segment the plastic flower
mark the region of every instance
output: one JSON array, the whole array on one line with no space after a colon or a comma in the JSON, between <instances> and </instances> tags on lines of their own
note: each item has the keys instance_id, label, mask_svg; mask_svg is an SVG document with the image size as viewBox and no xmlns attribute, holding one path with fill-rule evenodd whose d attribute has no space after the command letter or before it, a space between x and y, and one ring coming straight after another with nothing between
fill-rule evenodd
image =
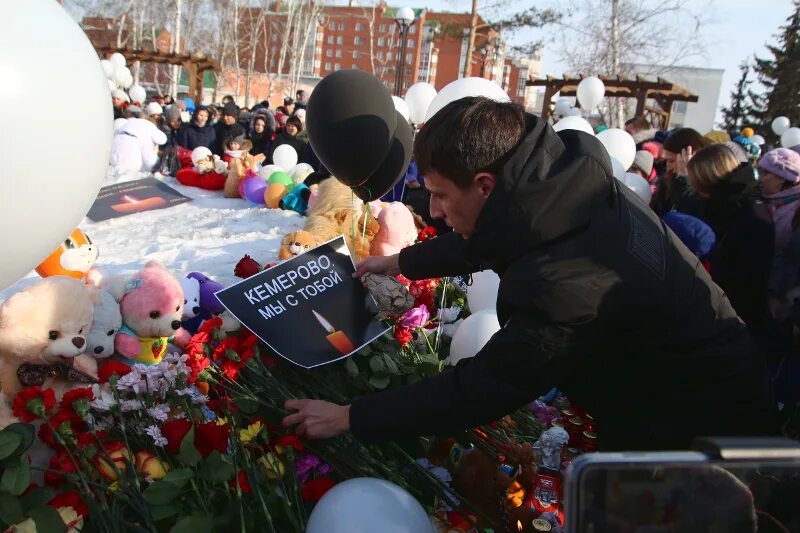
<instances>
[{"instance_id":1,"label":"plastic flower","mask_svg":"<svg viewBox=\"0 0 800 533\"><path fill-rule=\"evenodd\" d=\"M264 424L260 421L254 421L247 428L239 430L239 438L242 443L246 444L250 442L255 439L264 427Z\"/></svg>"},{"instance_id":2,"label":"plastic flower","mask_svg":"<svg viewBox=\"0 0 800 533\"><path fill-rule=\"evenodd\" d=\"M400 323L402 327L410 329L416 329L424 326L430 319L430 313L427 307L420 305L409 310L402 316L399 323Z\"/></svg>"},{"instance_id":3,"label":"plastic flower","mask_svg":"<svg viewBox=\"0 0 800 533\"><path fill-rule=\"evenodd\" d=\"M54 391L50 388L42 389L38 386L33 386L22 389L15 397L12 407L13 414L17 417L21 418L24 422L29 422L43 417L55 406L56 402Z\"/></svg>"}]
</instances>

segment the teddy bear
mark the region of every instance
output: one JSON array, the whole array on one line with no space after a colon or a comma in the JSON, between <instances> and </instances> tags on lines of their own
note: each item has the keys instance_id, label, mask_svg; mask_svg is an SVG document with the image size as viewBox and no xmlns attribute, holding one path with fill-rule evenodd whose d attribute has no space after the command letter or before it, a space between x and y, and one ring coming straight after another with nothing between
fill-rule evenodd
<instances>
[{"instance_id":1,"label":"teddy bear","mask_svg":"<svg viewBox=\"0 0 800 533\"><path fill-rule=\"evenodd\" d=\"M201 292L200 289L200 282L194 278L187 277L179 279L183 291L184 299L184 304L182 321L186 322L187 320L195 318L201 312L200 301Z\"/></svg>"},{"instance_id":2,"label":"teddy bear","mask_svg":"<svg viewBox=\"0 0 800 533\"><path fill-rule=\"evenodd\" d=\"M177 181L186 186L192 186L207 190L222 190L227 178L227 164L223 161L217 155L213 155L209 149L201 146L194 149L191 154L192 167L185 167L177 171L176 176Z\"/></svg>"},{"instance_id":3,"label":"teddy bear","mask_svg":"<svg viewBox=\"0 0 800 533\"><path fill-rule=\"evenodd\" d=\"M0 305L0 427L4 427L14 420L10 405L17 393L24 387L35 385L54 388L58 396L76 384L84 385L96 382L96 361L83 355L86 347L86 337L91 330L94 307L98 300L97 289L79 280L62 276L52 276L35 282L13 295Z\"/></svg>"},{"instance_id":4,"label":"teddy bear","mask_svg":"<svg viewBox=\"0 0 800 533\"><path fill-rule=\"evenodd\" d=\"M181 327L184 296L181 286L177 279L157 261L148 261L142 269L132 275L122 275L109 279L106 288L119 304L123 325L118 331L115 341L115 350L121 361L127 364L158 364L166 353L170 342L182 348L190 338L189 333Z\"/></svg>"},{"instance_id":5,"label":"teddy bear","mask_svg":"<svg viewBox=\"0 0 800 533\"><path fill-rule=\"evenodd\" d=\"M98 289L99 299L94 307L92 327L87 337L86 354L97 359L109 358L114 352L116 335L122 325L122 318L119 305L112 295L106 290Z\"/></svg>"},{"instance_id":6,"label":"teddy bear","mask_svg":"<svg viewBox=\"0 0 800 533\"><path fill-rule=\"evenodd\" d=\"M354 259L361 259L369 256L371 242L380 229L378 222L361 200L356 197L348 187L332 177L320 183L314 206L310 208L304 229L313 235L317 242L323 243L343 234L347 244Z\"/></svg>"},{"instance_id":7,"label":"teddy bear","mask_svg":"<svg viewBox=\"0 0 800 533\"><path fill-rule=\"evenodd\" d=\"M249 171L256 172L256 165L263 162L265 158L265 154L260 154L256 156L251 155L248 151L243 149L238 157L232 157L228 166L228 171L227 178L224 184L224 195L228 198L242 198L239 189L239 183ZM249 148L246 144L243 148Z\"/></svg>"},{"instance_id":8,"label":"teddy bear","mask_svg":"<svg viewBox=\"0 0 800 533\"><path fill-rule=\"evenodd\" d=\"M377 218L380 228L371 244L370 255L377 256L387 256L399 253L401 249L411 245L416 241L417 233L414 217L408 208L400 202L391 202L379 211Z\"/></svg>"},{"instance_id":9,"label":"teddy bear","mask_svg":"<svg viewBox=\"0 0 800 533\"><path fill-rule=\"evenodd\" d=\"M239 329L241 325L230 312L227 311L215 293L224 289L224 286L204 274L197 272L191 272L185 277L197 281L199 285L199 310L195 317L184 322L184 328L192 333L196 333L203 321L216 316L221 316L223 323L222 329L225 331L235 331Z\"/></svg>"},{"instance_id":10,"label":"teddy bear","mask_svg":"<svg viewBox=\"0 0 800 533\"><path fill-rule=\"evenodd\" d=\"M284 260L289 259L316 247L318 243L314 236L307 231L302 230L289 233L283 237L278 254L278 260Z\"/></svg>"},{"instance_id":11,"label":"teddy bear","mask_svg":"<svg viewBox=\"0 0 800 533\"><path fill-rule=\"evenodd\" d=\"M167 140L166 134L160 130L157 126L148 120L137 118L130 118L113 137L109 164L113 170L119 174L130 172L151 172L158 161L158 146L166 144Z\"/></svg>"}]
</instances>

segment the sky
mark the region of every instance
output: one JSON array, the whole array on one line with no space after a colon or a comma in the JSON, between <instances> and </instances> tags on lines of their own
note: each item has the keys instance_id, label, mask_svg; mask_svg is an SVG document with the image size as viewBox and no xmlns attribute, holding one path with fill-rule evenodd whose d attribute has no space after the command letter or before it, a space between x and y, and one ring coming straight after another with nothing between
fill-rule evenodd
<instances>
[{"instance_id":1,"label":"sky","mask_svg":"<svg viewBox=\"0 0 800 533\"><path fill-rule=\"evenodd\" d=\"M739 77L739 63L754 55L766 56L766 43L775 44L774 36L792 12L792 0L711 0L710 17L713 21L702 29L707 43L704 58L692 60L683 66L725 69L719 105L728 105L730 93ZM392 5L422 8L437 11L468 12L471 7L471 0L392 0ZM545 43L541 74L560 76L569 69L560 61L556 50ZM510 43L552 37L556 30L552 29L546 30L532 30L521 32L512 39ZM508 1L507 13L524 8L532 0L520 1ZM535 5L542 7L558 4L552 0L536 0ZM488 3L497 3L492 0L480 0L479 7ZM654 27L653 38L658 38L658 29Z\"/></svg>"}]
</instances>

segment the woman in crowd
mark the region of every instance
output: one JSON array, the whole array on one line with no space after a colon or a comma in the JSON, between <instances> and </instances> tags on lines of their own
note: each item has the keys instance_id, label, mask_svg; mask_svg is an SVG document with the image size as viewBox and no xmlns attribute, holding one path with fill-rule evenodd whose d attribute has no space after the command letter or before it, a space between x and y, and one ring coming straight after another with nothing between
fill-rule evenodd
<instances>
[{"instance_id":1,"label":"woman in crowd","mask_svg":"<svg viewBox=\"0 0 800 533\"><path fill-rule=\"evenodd\" d=\"M697 152L711 143L696 130L689 128L681 128L676 130L666 138L663 144L662 155L666 162L666 172L656 179L656 188L650 203L652 209L660 216L674 209L683 212L702 218L703 202L691 190L687 185L685 164Z\"/></svg>"},{"instance_id":2,"label":"woman in crowd","mask_svg":"<svg viewBox=\"0 0 800 533\"><path fill-rule=\"evenodd\" d=\"M272 159L272 155L277 147L284 144L289 144L294 148L298 155L298 160L300 160L305 152L306 143L302 140L298 138L298 135L303 129L301 121L296 117L288 117L284 130L279 133L273 144L269 159L271 163Z\"/></svg>"},{"instance_id":3,"label":"woman in crowd","mask_svg":"<svg viewBox=\"0 0 800 533\"><path fill-rule=\"evenodd\" d=\"M182 126L178 134L177 139L180 146L189 150L193 150L198 147L202 146L210 149L214 144L216 137L215 129L208 123L209 119L209 110L205 107L201 106L196 108L192 116L191 122Z\"/></svg>"},{"instance_id":4,"label":"woman in crowd","mask_svg":"<svg viewBox=\"0 0 800 533\"><path fill-rule=\"evenodd\" d=\"M250 135L250 139L252 143L252 148L249 152L255 156L263 154L268 158L270 157L273 140L275 120L270 113L265 111L264 113L256 113L253 122Z\"/></svg>"},{"instance_id":5,"label":"woman in crowd","mask_svg":"<svg viewBox=\"0 0 800 533\"><path fill-rule=\"evenodd\" d=\"M688 182L692 189L706 201L702 218L712 229L716 237L716 243L709 257L710 272L714 280L726 293L738 315L747 325L756 342L765 351L768 344L768 336L765 331L768 324L768 285L773 254L774 231L766 206L760 202L752 167L746 163L741 163L726 145L711 145L700 150L687 164Z\"/></svg>"}]
</instances>

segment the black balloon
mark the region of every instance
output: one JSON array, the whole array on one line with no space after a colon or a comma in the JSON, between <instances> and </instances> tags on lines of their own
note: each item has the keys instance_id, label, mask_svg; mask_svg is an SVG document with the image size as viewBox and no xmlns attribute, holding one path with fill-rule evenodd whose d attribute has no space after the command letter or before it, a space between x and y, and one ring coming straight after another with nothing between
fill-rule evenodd
<instances>
[{"instance_id":1,"label":"black balloon","mask_svg":"<svg viewBox=\"0 0 800 533\"><path fill-rule=\"evenodd\" d=\"M377 169L361 185L352 187L353 192L360 198L366 202L378 199L388 192L406 172L413 152L413 135L410 125L401 114L397 111L397 126L388 153Z\"/></svg>"},{"instance_id":2,"label":"black balloon","mask_svg":"<svg viewBox=\"0 0 800 533\"><path fill-rule=\"evenodd\" d=\"M389 92L377 78L363 71L355 69L347 69L335 72L325 77L313 90L307 106L306 125L311 146L321 162L340 181L351 187L363 184L382 164L393 145L393 138L397 125L397 114Z\"/></svg>"}]
</instances>

